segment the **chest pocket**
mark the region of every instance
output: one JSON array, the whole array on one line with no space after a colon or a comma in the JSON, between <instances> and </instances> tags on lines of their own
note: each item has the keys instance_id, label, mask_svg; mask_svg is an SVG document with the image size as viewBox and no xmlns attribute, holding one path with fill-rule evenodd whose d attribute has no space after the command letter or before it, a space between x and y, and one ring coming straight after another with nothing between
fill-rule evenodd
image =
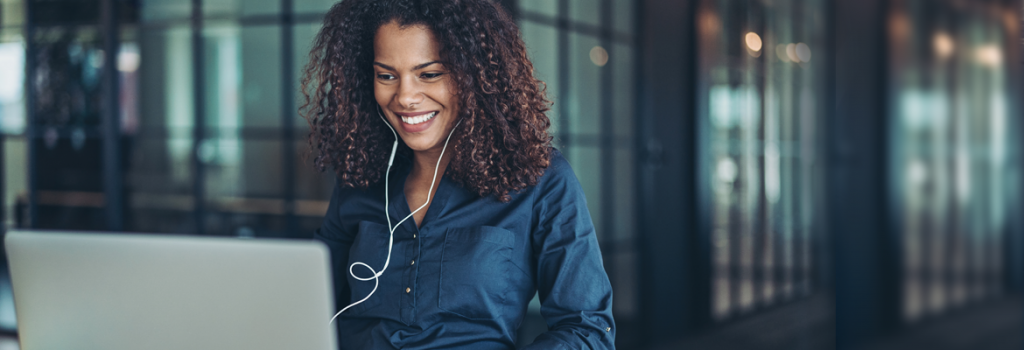
<instances>
[{"instance_id":1,"label":"chest pocket","mask_svg":"<svg viewBox=\"0 0 1024 350\"><path fill-rule=\"evenodd\" d=\"M349 260L344 272L351 292L349 304L356 302L366 297L374 289L375 283L373 279L365 281L357 280L349 272L350 266L356 262L363 262L379 272L384 266L388 251L389 231L385 225L361 220L359 224L359 230L350 249ZM384 310L377 310L371 315L368 311L380 305L386 297L388 282L398 277L393 264L379 278L380 285L370 298L348 310L345 314L380 317ZM374 276L372 272L364 266L358 265L350 269L358 276L364 278Z\"/></svg>"},{"instance_id":2,"label":"chest pocket","mask_svg":"<svg viewBox=\"0 0 1024 350\"><path fill-rule=\"evenodd\" d=\"M500 316L506 305L506 296L510 291L509 274L512 270L511 254L514 243L514 235L509 231L497 227L481 226L470 228L450 228L446 233L442 252L439 297L439 308L469 319L491 319Z\"/></svg>"}]
</instances>

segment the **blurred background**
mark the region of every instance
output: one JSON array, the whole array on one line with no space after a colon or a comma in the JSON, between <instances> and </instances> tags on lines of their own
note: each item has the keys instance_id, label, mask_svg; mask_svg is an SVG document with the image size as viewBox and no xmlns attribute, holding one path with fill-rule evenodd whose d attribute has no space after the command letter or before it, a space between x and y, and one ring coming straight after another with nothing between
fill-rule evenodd
<instances>
[{"instance_id":1,"label":"blurred background","mask_svg":"<svg viewBox=\"0 0 1024 350\"><path fill-rule=\"evenodd\" d=\"M619 349L1024 349L1024 251L1022 187L1022 2L1018 0L499 0L519 24L538 77L547 83L555 142L572 165L586 193L614 290ZM306 141L309 126L298 116L300 71L330 0L0 0L0 190L2 227L307 239L320 224L334 183L333 175L313 170ZM16 349L17 326L5 267L0 276L0 349ZM526 345L546 327L535 303L519 333Z\"/></svg>"}]
</instances>

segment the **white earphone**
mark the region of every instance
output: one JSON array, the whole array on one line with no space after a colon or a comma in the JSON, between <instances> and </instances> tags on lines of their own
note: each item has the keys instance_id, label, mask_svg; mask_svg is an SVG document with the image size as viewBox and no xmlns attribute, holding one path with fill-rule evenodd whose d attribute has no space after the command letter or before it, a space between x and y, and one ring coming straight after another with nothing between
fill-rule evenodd
<instances>
[{"instance_id":1,"label":"white earphone","mask_svg":"<svg viewBox=\"0 0 1024 350\"><path fill-rule=\"evenodd\" d=\"M374 280L375 286L367 296L347 306L335 314L329 323L333 323L338 316L346 310L367 300L374 294L379 285L379 278L388 267L390 260L393 244L393 235L395 230L404 222L426 206L430 202L432 192L436 179L437 171L449 140L455 129L461 121L457 122L447 137L440 156L436 165L431 184L428 190L427 201L395 225L391 226L390 217L388 213L389 201L388 187L390 170L398 147L398 135L394 129L383 115L378 105L378 114L395 136L395 141L394 141L386 172L384 185L385 191L385 216L388 223L389 233L388 254L384 265L380 272L377 272L367 264L363 262L355 262L350 265L349 272L352 277L360 281L365 281ZM360 277L355 274L353 269L357 264L365 267L373 273L372 277Z\"/></svg>"}]
</instances>

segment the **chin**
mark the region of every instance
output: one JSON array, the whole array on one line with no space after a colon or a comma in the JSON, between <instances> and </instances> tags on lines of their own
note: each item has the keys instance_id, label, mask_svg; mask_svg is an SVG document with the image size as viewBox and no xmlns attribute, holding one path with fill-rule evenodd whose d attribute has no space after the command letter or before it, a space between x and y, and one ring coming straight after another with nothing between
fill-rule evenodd
<instances>
[{"instance_id":1,"label":"chin","mask_svg":"<svg viewBox=\"0 0 1024 350\"><path fill-rule=\"evenodd\" d=\"M408 147L414 151L426 151L431 149L436 148L442 147L444 143L444 139L442 139L438 142L431 142L424 140L420 140L417 138L412 139L405 142Z\"/></svg>"}]
</instances>

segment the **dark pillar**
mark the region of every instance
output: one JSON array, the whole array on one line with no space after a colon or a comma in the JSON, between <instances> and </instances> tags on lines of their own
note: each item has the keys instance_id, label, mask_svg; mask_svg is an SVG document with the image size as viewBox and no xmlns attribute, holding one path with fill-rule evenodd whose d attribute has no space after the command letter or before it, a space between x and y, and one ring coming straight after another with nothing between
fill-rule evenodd
<instances>
[{"instance_id":1,"label":"dark pillar","mask_svg":"<svg viewBox=\"0 0 1024 350\"><path fill-rule=\"evenodd\" d=\"M884 0L842 0L835 3L835 112L827 123L827 177L828 229L833 237L836 299L837 349L856 349L867 339L874 338L894 328L898 320L899 282L897 243L888 173L890 143L886 103L887 61L887 24L888 2Z\"/></svg>"},{"instance_id":2,"label":"dark pillar","mask_svg":"<svg viewBox=\"0 0 1024 350\"><path fill-rule=\"evenodd\" d=\"M638 70L637 144L639 164L637 171L639 197L637 209L638 225L637 240L640 262L641 337L651 346L669 342L710 321L710 281L708 233L699 200L703 196L698 167L700 138L695 101L695 68L697 55L695 37L696 1L644 0L639 3Z\"/></svg>"},{"instance_id":3,"label":"dark pillar","mask_svg":"<svg viewBox=\"0 0 1024 350\"><path fill-rule=\"evenodd\" d=\"M1007 51L1007 62L1022 62L1018 64L1011 64L1006 67L1010 76L1015 77L1008 80L1011 93L1021 96L1017 99L1010 99L1010 120L1014 121L1018 137L1009 141L1014 150L1009 154L1016 157L1016 174L1024 176L1024 139L1024 111L1024 99L1022 83L1024 79L1024 65L1021 41L1024 36L1024 21L1015 26L1007 25L1004 45L1013 49ZM1007 267L1006 284L1009 290L1019 293L1024 290L1024 216L1010 214L1010 227L1006 236L1006 251ZM1019 180L1018 192L1014 194L1014 199L1011 203L1011 208L1024 208L1024 194L1021 190L1024 185L1024 177ZM1012 18L1021 18L1022 0L1011 0L1007 10L1013 12Z\"/></svg>"}]
</instances>

